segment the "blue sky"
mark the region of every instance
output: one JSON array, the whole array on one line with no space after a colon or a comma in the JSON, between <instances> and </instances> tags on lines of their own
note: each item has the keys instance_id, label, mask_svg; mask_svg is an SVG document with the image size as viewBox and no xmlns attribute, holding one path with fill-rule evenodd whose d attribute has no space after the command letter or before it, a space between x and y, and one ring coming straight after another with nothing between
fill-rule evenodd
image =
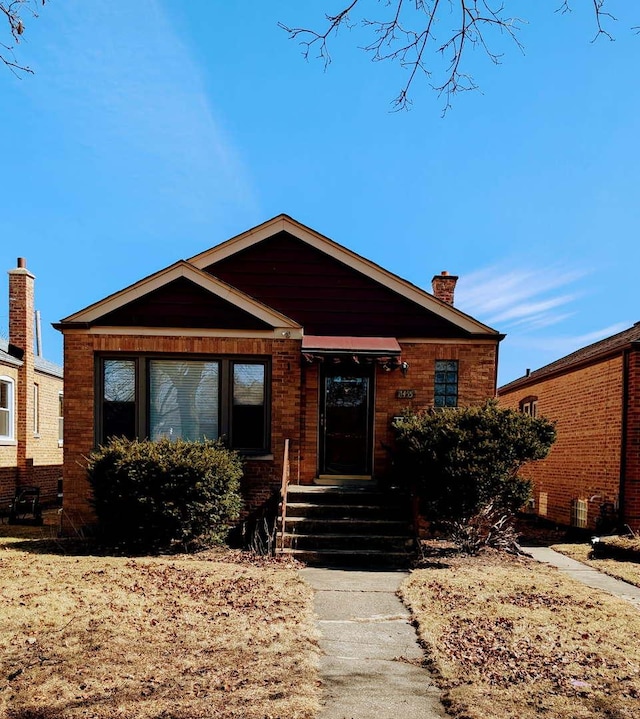
<instances>
[{"instance_id":1,"label":"blue sky","mask_svg":"<svg viewBox=\"0 0 640 719\"><path fill-rule=\"evenodd\" d=\"M640 152L636 119L640 116L640 88L637 78L640 38L628 28L640 23L631 3L609 0L623 14L611 26L617 41L591 41L596 31L589 3L575 2L570 16L553 12L561 2L511 2L528 22L519 33L526 53L502 41L503 64L494 66L476 50L466 60L482 91L460 95L443 119L441 100L422 83L415 86L411 112L388 111L406 75L400 67L371 62L357 48L358 30L337 38L328 72L320 62L307 62L277 24L312 25L341 4L335 0L244 2L145 0L52 0L28 26L18 57L37 72L20 80L0 67L0 148L4 178L0 200L0 267L11 269L20 255L37 276L37 306L43 314L45 356L61 362L62 338L49 324L177 260L198 253L282 211L427 290L433 275L445 269L460 276L455 305L507 334L500 351L501 384L640 320L637 303ZM6 300L0 307L0 332L7 333ZM0 290L6 299L6 273Z\"/></svg>"}]
</instances>

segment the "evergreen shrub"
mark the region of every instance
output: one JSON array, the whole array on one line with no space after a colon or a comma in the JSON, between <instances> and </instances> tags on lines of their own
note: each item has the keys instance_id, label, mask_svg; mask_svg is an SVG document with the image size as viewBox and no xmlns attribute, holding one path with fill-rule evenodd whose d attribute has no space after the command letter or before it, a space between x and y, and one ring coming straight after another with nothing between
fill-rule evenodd
<instances>
[{"instance_id":1,"label":"evergreen shrub","mask_svg":"<svg viewBox=\"0 0 640 719\"><path fill-rule=\"evenodd\" d=\"M242 464L237 454L227 449L218 441L195 442L182 440L143 441L114 438L89 456L88 473L93 492L93 504L98 520L100 536L105 541L122 547L142 550L195 549L223 542L241 509L239 482L242 475Z\"/></svg>"}]
</instances>

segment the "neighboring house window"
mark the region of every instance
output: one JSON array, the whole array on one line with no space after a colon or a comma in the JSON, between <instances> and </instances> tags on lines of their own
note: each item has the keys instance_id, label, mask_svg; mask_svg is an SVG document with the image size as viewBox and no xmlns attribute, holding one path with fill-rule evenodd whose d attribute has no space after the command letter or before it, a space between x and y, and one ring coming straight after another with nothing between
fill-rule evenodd
<instances>
[{"instance_id":1,"label":"neighboring house window","mask_svg":"<svg viewBox=\"0 0 640 719\"><path fill-rule=\"evenodd\" d=\"M14 440L14 380L7 377L0 377L0 440Z\"/></svg>"},{"instance_id":2,"label":"neighboring house window","mask_svg":"<svg viewBox=\"0 0 640 719\"><path fill-rule=\"evenodd\" d=\"M64 417L64 408L63 393L59 391L58 396L58 445L62 447L63 441Z\"/></svg>"},{"instance_id":3,"label":"neighboring house window","mask_svg":"<svg viewBox=\"0 0 640 719\"><path fill-rule=\"evenodd\" d=\"M40 399L39 386L37 383L33 385L33 430L34 436L39 436L40 430Z\"/></svg>"},{"instance_id":4,"label":"neighboring house window","mask_svg":"<svg viewBox=\"0 0 640 719\"><path fill-rule=\"evenodd\" d=\"M457 407L458 399L458 361L452 360L435 361L434 407Z\"/></svg>"},{"instance_id":5,"label":"neighboring house window","mask_svg":"<svg viewBox=\"0 0 640 719\"><path fill-rule=\"evenodd\" d=\"M535 418L537 415L537 397L527 397L520 401L520 411Z\"/></svg>"},{"instance_id":6,"label":"neighboring house window","mask_svg":"<svg viewBox=\"0 0 640 719\"><path fill-rule=\"evenodd\" d=\"M198 360L147 358L126 359L102 358L101 363L101 399L99 440L103 442L111 436L162 438L200 440L226 437L230 447L251 452L265 451L268 447L267 374L268 362L217 358Z\"/></svg>"}]
</instances>

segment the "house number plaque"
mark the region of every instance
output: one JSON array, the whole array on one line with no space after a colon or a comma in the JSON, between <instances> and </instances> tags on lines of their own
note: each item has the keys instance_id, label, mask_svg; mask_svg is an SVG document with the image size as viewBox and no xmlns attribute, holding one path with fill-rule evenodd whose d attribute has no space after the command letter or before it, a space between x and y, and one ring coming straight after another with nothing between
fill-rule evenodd
<instances>
[{"instance_id":1,"label":"house number plaque","mask_svg":"<svg viewBox=\"0 0 640 719\"><path fill-rule=\"evenodd\" d=\"M398 389L396 392L396 399L414 399L416 395L416 389Z\"/></svg>"}]
</instances>

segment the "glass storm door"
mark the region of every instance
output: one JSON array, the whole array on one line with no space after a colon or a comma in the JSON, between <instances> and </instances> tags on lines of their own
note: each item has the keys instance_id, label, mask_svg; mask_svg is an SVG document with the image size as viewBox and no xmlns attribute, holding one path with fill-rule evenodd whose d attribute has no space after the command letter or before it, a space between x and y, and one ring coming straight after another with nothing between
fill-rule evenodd
<instances>
[{"instance_id":1,"label":"glass storm door","mask_svg":"<svg viewBox=\"0 0 640 719\"><path fill-rule=\"evenodd\" d=\"M337 367L324 372L320 422L321 430L320 475L371 476L372 439L372 414L373 374L367 371L359 372L345 368L342 372Z\"/></svg>"}]
</instances>

